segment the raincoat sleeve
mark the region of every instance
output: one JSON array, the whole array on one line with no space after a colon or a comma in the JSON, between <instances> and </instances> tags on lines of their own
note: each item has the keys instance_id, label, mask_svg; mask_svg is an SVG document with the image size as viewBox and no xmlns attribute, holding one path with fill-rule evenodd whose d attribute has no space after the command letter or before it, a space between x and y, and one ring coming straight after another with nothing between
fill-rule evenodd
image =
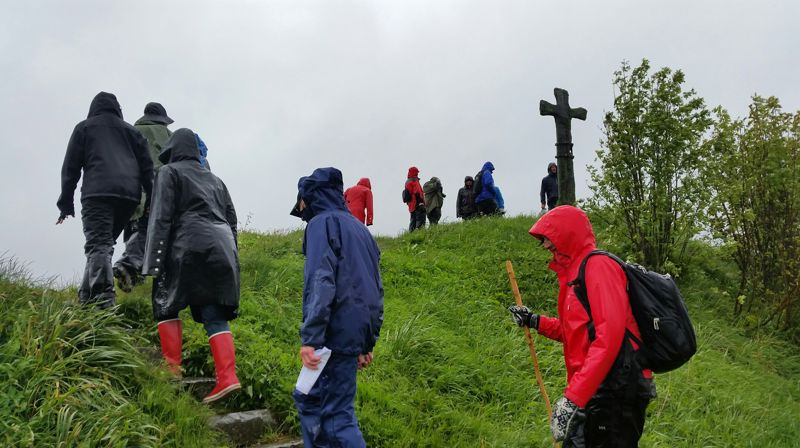
<instances>
[{"instance_id":1,"label":"raincoat sleeve","mask_svg":"<svg viewBox=\"0 0 800 448\"><path fill-rule=\"evenodd\" d=\"M237 249L238 249L238 239L237 226L238 224L237 217L234 206L227 187L226 186L224 190L226 203L225 206L225 211L226 219L231 229Z\"/></svg>"},{"instance_id":2,"label":"raincoat sleeve","mask_svg":"<svg viewBox=\"0 0 800 448\"><path fill-rule=\"evenodd\" d=\"M158 276L162 274L169 250L170 238L176 205L176 199L177 179L175 171L170 166L164 166L159 170L153 191L154 195L148 222L147 237L143 267L143 275L149 275Z\"/></svg>"},{"instance_id":3,"label":"raincoat sleeve","mask_svg":"<svg viewBox=\"0 0 800 448\"><path fill-rule=\"evenodd\" d=\"M373 195L370 190L366 190L365 199L367 214L367 220L366 225L373 225Z\"/></svg>"},{"instance_id":4,"label":"raincoat sleeve","mask_svg":"<svg viewBox=\"0 0 800 448\"><path fill-rule=\"evenodd\" d=\"M149 150L149 145L145 137L140 132L136 131L134 132L135 140L135 155L139 168L142 188L146 196L145 205L146 210L150 207L152 195L154 173L153 162Z\"/></svg>"},{"instance_id":5,"label":"raincoat sleeve","mask_svg":"<svg viewBox=\"0 0 800 448\"><path fill-rule=\"evenodd\" d=\"M539 319L538 333L548 338L559 342L563 342L562 327L559 319L551 317L544 316L540 316Z\"/></svg>"},{"instance_id":6,"label":"raincoat sleeve","mask_svg":"<svg viewBox=\"0 0 800 448\"><path fill-rule=\"evenodd\" d=\"M545 185L547 177L546 179L546 177L542 179L540 190L540 202L542 203L546 203Z\"/></svg>"},{"instance_id":7,"label":"raincoat sleeve","mask_svg":"<svg viewBox=\"0 0 800 448\"><path fill-rule=\"evenodd\" d=\"M620 266L608 257L593 257L586 264L586 287L595 328L596 338L590 345L582 366L572 377L565 391L565 396L581 407L585 407L609 372L623 343L627 317L631 312L626 288L627 280Z\"/></svg>"},{"instance_id":8,"label":"raincoat sleeve","mask_svg":"<svg viewBox=\"0 0 800 448\"><path fill-rule=\"evenodd\" d=\"M327 328L330 321L332 308L336 295L336 274L338 267L338 256L336 252L341 250L341 242L340 235L332 218L328 218L320 220L314 220L308 224L306 238L306 254L305 287L303 306L303 323L300 330L301 342L303 346L308 346L319 348L325 345Z\"/></svg>"},{"instance_id":9,"label":"raincoat sleeve","mask_svg":"<svg viewBox=\"0 0 800 448\"><path fill-rule=\"evenodd\" d=\"M62 167L61 178L61 194L57 202L57 206L63 215L74 215L74 192L81 175L81 170L83 166L84 154L84 138L83 127L79 124L74 129L70 138Z\"/></svg>"},{"instance_id":10,"label":"raincoat sleeve","mask_svg":"<svg viewBox=\"0 0 800 448\"><path fill-rule=\"evenodd\" d=\"M371 332L368 337L368 339L365 343L365 353L372 352L375 345L377 343L384 318L383 304L384 290L379 270L375 275L377 283L379 298L378 303L380 304L377 312L371 314L371 320L370 324ZM375 250L378 254L378 265L380 265L380 251L375 243Z\"/></svg>"}]
</instances>

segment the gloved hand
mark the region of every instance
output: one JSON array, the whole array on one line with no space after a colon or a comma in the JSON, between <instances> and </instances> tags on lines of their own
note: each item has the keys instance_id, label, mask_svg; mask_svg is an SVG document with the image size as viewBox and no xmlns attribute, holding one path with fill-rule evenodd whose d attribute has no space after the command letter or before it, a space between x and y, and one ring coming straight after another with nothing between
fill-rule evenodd
<instances>
[{"instance_id":1,"label":"gloved hand","mask_svg":"<svg viewBox=\"0 0 800 448\"><path fill-rule=\"evenodd\" d=\"M527 307L523 306L513 305L507 309L512 313L512 317L515 323L520 327L525 326L538 330L539 322L539 315L531 313Z\"/></svg>"},{"instance_id":2,"label":"gloved hand","mask_svg":"<svg viewBox=\"0 0 800 448\"><path fill-rule=\"evenodd\" d=\"M61 211L58 219L57 220L56 225L62 224L68 216L70 216L74 217L74 210L70 211Z\"/></svg>"},{"instance_id":3,"label":"gloved hand","mask_svg":"<svg viewBox=\"0 0 800 448\"><path fill-rule=\"evenodd\" d=\"M573 402L563 395L555 404L553 408L552 419L550 424L551 428L551 432L555 441L560 442L570 438L575 432L585 421L586 417L585 410L579 407Z\"/></svg>"}]
</instances>

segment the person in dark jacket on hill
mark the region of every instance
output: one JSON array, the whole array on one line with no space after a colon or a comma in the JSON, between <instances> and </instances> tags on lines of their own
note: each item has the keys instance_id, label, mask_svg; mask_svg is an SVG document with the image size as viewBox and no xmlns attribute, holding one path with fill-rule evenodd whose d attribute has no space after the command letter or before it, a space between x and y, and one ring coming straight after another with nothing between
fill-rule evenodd
<instances>
[{"instance_id":1,"label":"person in dark jacket on hill","mask_svg":"<svg viewBox=\"0 0 800 448\"><path fill-rule=\"evenodd\" d=\"M558 318L536 315L523 306L513 306L509 308L516 323L538 330L539 334L562 343L567 373L567 385L563 396L554 405L551 430L556 441L564 441L563 448L578 447L636 447L644 426L646 408L655 391L650 370L642 370L636 359L637 347L632 336L640 341L640 332L631 310L627 292L627 277L621 267L609 257L596 256L589 258L585 270L585 283L592 313L592 322L589 326L589 315L577 297L570 282L576 278L582 260L597 247L591 223L583 211L573 206L559 206L545 214L529 231L554 256L548 267L557 274L560 286L558 301Z\"/></svg>"},{"instance_id":2,"label":"person in dark jacket on hill","mask_svg":"<svg viewBox=\"0 0 800 448\"><path fill-rule=\"evenodd\" d=\"M123 120L120 106L113 94L100 91L92 100L87 119L77 124L72 133L63 163L61 177L61 194L57 202L60 214L56 224L61 224L69 216L74 216L74 191L83 171L81 195L83 229L86 240L84 248L87 260L81 285L78 292L80 302L86 304L91 303L102 309L115 305L114 280L111 261L115 242L133 214L143 194L147 206L151 196L153 177L153 169L146 140L135 128Z\"/></svg>"},{"instance_id":3,"label":"person in dark jacket on hill","mask_svg":"<svg viewBox=\"0 0 800 448\"><path fill-rule=\"evenodd\" d=\"M550 162L547 169L548 175L542 179L540 194L541 208L543 210L552 210L557 206L559 195L558 185L557 168L556 163Z\"/></svg>"},{"instance_id":4,"label":"person in dark jacket on hill","mask_svg":"<svg viewBox=\"0 0 800 448\"><path fill-rule=\"evenodd\" d=\"M425 200L424 192L419 181L419 169L414 166L409 168L406 182L404 187L407 192L410 199L407 204L410 215L409 233L415 231L413 230L424 228L426 219Z\"/></svg>"},{"instance_id":5,"label":"person in dark jacket on hill","mask_svg":"<svg viewBox=\"0 0 800 448\"><path fill-rule=\"evenodd\" d=\"M153 312L157 322L163 356L173 372L180 373L182 346L182 323L178 316L179 311L189 306L194 320L204 325L214 359L216 374L216 386L203 401L207 403L218 400L241 387L236 375L235 350L229 324L238 314L240 283L237 235L237 216L225 183L201 165L198 135L188 129L179 129L170 138L159 157L164 165L157 174L148 228L143 273L154 276L153 299Z\"/></svg>"},{"instance_id":6,"label":"person in dark jacket on hill","mask_svg":"<svg viewBox=\"0 0 800 448\"><path fill-rule=\"evenodd\" d=\"M457 218L461 218L465 220L474 218L478 214L474 199L475 197L473 190L474 184L473 176L466 176L464 180L464 187L460 188L457 196L456 215Z\"/></svg>"},{"instance_id":7,"label":"person in dark jacket on hill","mask_svg":"<svg viewBox=\"0 0 800 448\"><path fill-rule=\"evenodd\" d=\"M443 188L441 182L438 177L433 177L425 183L423 187L425 206L428 221L432 225L437 225L441 217L441 209L443 205L443 200L446 196L443 192Z\"/></svg>"},{"instance_id":8,"label":"person in dark jacket on hill","mask_svg":"<svg viewBox=\"0 0 800 448\"><path fill-rule=\"evenodd\" d=\"M497 213L498 205L496 199L496 194L494 186L494 181L492 173L495 169L492 163L488 161L483 165L482 170L477 174L481 181L480 191L476 191L476 195L475 199L477 208L481 215L493 215Z\"/></svg>"},{"instance_id":9,"label":"person in dark jacket on hill","mask_svg":"<svg viewBox=\"0 0 800 448\"><path fill-rule=\"evenodd\" d=\"M114 265L113 272L119 287L126 292L130 292L132 287L142 282L141 270L146 235L147 217L144 213L144 198L124 230L123 237L126 247L122 257ZM161 151L172 134L168 127L173 121L167 114L166 110L160 103L150 102L145 106L144 115L135 122L134 127L146 138L154 170L157 171L162 165L158 158Z\"/></svg>"},{"instance_id":10,"label":"person in dark jacket on hill","mask_svg":"<svg viewBox=\"0 0 800 448\"><path fill-rule=\"evenodd\" d=\"M316 371L322 359L314 351L326 347L332 352L319 377L307 395L296 389L293 393L306 447L366 447L355 415L356 371L370 365L383 320L383 291L379 263L380 254L377 244L365 226L358 223L348 211L342 198L342 174L337 168L318 168L311 176L300 178L298 200L292 213L308 223L304 233L303 250L305 257L303 300L303 322L300 329L301 347L299 355L305 367Z\"/></svg>"},{"instance_id":11,"label":"person in dark jacket on hill","mask_svg":"<svg viewBox=\"0 0 800 448\"><path fill-rule=\"evenodd\" d=\"M358 220L368 226L373 225L373 195L371 189L371 184L369 178L361 178L356 185L349 188L344 193L345 200L350 211Z\"/></svg>"}]
</instances>

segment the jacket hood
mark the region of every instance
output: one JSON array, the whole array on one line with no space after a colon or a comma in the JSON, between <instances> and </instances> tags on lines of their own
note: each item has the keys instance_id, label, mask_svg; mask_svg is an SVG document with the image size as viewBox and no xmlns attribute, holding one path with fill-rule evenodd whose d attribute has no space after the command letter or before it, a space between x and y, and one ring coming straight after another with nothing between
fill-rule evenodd
<instances>
[{"instance_id":1,"label":"jacket hood","mask_svg":"<svg viewBox=\"0 0 800 448\"><path fill-rule=\"evenodd\" d=\"M586 251L596 246L595 236L590 222L584 211L574 206L564 205L555 208L544 215L533 225L529 232L532 236L539 238L546 237L554 244L558 252L567 256L574 262Z\"/></svg>"},{"instance_id":2,"label":"jacket hood","mask_svg":"<svg viewBox=\"0 0 800 448\"><path fill-rule=\"evenodd\" d=\"M298 184L299 195L305 203L307 212L304 211L303 220L310 221L313 217L325 212L339 210L349 212L344 202L343 189L343 181L341 171L333 167L328 167L324 168L318 168L309 176L301 178Z\"/></svg>"},{"instance_id":3,"label":"jacket hood","mask_svg":"<svg viewBox=\"0 0 800 448\"><path fill-rule=\"evenodd\" d=\"M474 185L474 180L472 176L466 176L464 179L464 181L465 187L468 182L472 182Z\"/></svg>"},{"instance_id":4,"label":"jacket hood","mask_svg":"<svg viewBox=\"0 0 800 448\"><path fill-rule=\"evenodd\" d=\"M191 129L185 128L181 128L174 132L159 155L159 160L164 164L185 160L194 160L200 162L201 158L200 151L197 138L195 134Z\"/></svg>"},{"instance_id":5,"label":"jacket hood","mask_svg":"<svg viewBox=\"0 0 800 448\"><path fill-rule=\"evenodd\" d=\"M358 181L357 185L363 186L371 190L371 183L369 179L370 178L362 178Z\"/></svg>"},{"instance_id":6,"label":"jacket hood","mask_svg":"<svg viewBox=\"0 0 800 448\"><path fill-rule=\"evenodd\" d=\"M144 114L135 124L159 124L168 125L174 122L167 114L166 110L160 103L154 102L150 102L145 107Z\"/></svg>"},{"instance_id":7,"label":"jacket hood","mask_svg":"<svg viewBox=\"0 0 800 448\"><path fill-rule=\"evenodd\" d=\"M557 164L554 162L550 162L547 167L547 172L548 174L552 174L550 170L553 166L556 166L557 168Z\"/></svg>"},{"instance_id":8,"label":"jacket hood","mask_svg":"<svg viewBox=\"0 0 800 448\"><path fill-rule=\"evenodd\" d=\"M482 170L486 171L487 170L491 172L493 172L495 169L494 165L489 161L488 161L484 163Z\"/></svg>"},{"instance_id":9,"label":"jacket hood","mask_svg":"<svg viewBox=\"0 0 800 448\"><path fill-rule=\"evenodd\" d=\"M88 116L89 119L90 117L106 113L112 113L121 119L123 118L120 106L114 94L103 92L99 92L93 99L90 105Z\"/></svg>"},{"instance_id":10,"label":"jacket hood","mask_svg":"<svg viewBox=\"0 0 800 448\"><path fill-rule=\"evenodd\" d=\"M419 173L419 169L417 167L413 166L409 168L407 178L418 177Z\"/></svg>"},{"instance_id":11,"label":"jacket hood","mask_svg":"<svg viewBox=\"0 0 800 448\"><path fill-rule=\"evenodd\" d=\"M434 176L435 177L431 177L430 182L436 183L440 183L440 182L439 178Z\"/></svg>"}]
</instances>

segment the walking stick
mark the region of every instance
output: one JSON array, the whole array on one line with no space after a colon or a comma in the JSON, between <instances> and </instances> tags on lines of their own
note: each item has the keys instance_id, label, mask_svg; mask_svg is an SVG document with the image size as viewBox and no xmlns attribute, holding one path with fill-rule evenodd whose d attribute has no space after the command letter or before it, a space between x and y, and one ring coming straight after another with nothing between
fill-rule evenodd
<instances>
[{"instance_id":1,"label":"walking stick","mask_svg":"<svg viewBox=\"0 0 800 448\"><path fill-rule=\"evenodd\" d=\"M523 328L529 348L535 371L536 379L541 393L544 398L548 414L548 422L552 420L552 410L550 400L544 385L540 370L532 336L528 327L524 326ZM521 297L511 261L507 259L506 263L506 267L513 292L518 306L523 306L522 298Z\"/></svg>"}]
</instances>

